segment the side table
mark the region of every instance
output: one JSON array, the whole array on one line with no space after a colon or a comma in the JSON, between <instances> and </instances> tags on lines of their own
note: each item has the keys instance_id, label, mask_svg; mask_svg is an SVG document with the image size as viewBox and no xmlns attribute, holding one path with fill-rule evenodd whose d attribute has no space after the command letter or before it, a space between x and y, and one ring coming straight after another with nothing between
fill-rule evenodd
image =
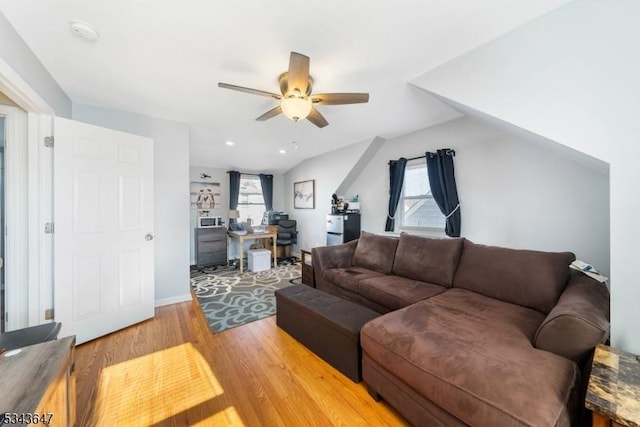
<instances>
[{"instance_id":1,"label":"side table","mask_svg":"<svg viewBox=\"0 0 640 427\"><path fill-rule=\"evenodd\" d=\"M315 279L312 262L311 252L306 250L301 250L302 272L302 283L308 286L315 288Z\"/></svg>"},{"instance_id":2,"label":"side table","mask_svg":"<svg viewBox=\"0 0 640 427\"><path fill-rule=\"evenodd\" d=\"M591 372L585 402L586 408L593 411L593 427L616 426L625 426L636 427L640 426L640 359L635 355L621 351L605 345L599 344L595 350Z\"/></svg>"}]
</instances>

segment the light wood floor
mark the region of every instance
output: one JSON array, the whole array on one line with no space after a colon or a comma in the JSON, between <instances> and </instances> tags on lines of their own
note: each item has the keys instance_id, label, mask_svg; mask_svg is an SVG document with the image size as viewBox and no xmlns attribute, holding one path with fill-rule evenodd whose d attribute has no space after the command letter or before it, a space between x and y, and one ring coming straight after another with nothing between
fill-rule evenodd
<instances>
[{"instance_id":1,"label":"light wood floor","mask_svg":"<svg viewBox=\"0 0 640 427\"><path fill-rule=\"evenodd\" d=\"M76 348L77 398L77 425L142 426L230 425L247 426L287 425L391 426L406 425L405 421L384 402L375 402L367 393L363 384L355 384L316 356L276 326L274 316L214 335L210 332L196 303L188 302L158 308L154 319L82 345Z\"/></svg>"}]
</instances>

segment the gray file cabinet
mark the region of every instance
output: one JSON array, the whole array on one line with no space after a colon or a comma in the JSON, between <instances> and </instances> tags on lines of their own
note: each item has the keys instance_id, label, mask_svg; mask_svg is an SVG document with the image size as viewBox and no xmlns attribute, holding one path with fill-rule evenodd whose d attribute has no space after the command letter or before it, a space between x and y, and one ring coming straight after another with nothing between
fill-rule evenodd
<instances>
[{"instance_id":1,"label":"gray file cabinet","mask_svg":"<svg viewBox=\"0 0 640 427\"><path fill-rule=\"evenodd\" d=\"M220 227L216 228L195 228L196 255L196 264L197 268L202 268L217 265L222 265L227 263L227 231L226 227Z\"/></svg>"}]
</instances>

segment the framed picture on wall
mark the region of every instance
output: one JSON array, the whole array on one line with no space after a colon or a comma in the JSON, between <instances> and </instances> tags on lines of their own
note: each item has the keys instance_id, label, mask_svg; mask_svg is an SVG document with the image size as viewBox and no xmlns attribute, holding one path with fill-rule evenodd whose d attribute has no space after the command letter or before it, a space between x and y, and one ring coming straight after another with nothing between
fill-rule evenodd
<instances>
[{"instance_id":1,"label":"framed picture on wall","mask_svg":"<svg viewBox=\"0 0 640 427\"><path fill-rule=\"evenodd\" d=\"M294 209L315 209L315 180L306 180L308 181L294 182Z\"/></svg>"},{"instance_id":2,"label":"framed picture on wall","mask_svg":"<svg viewBox=\"0 0 640 427\"><path fill-rule=\"evenodd\" d=\"M208 211L221 207L220 196L221 198L220 183L210 182L191 182L190 200L191 208L200 211Z\"/></svg>"}]
</instances>

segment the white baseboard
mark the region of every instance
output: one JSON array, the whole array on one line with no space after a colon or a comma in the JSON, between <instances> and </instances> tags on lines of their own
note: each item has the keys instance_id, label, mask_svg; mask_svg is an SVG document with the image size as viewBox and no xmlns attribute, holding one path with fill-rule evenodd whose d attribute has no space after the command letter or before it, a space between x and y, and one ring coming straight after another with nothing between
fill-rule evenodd
<instances>
[{"instance_id":1,"label":"white baseboard","mask_svg":"<svg viewBox=\"0 0 640 427\"><path fill-rule=\"evenodd\" d=\"M192 297L190 293L186 294L172 297L155 300L155 307L159 307L174 304L188 301L192 301Z\"/></svg>"}]
</instances>

